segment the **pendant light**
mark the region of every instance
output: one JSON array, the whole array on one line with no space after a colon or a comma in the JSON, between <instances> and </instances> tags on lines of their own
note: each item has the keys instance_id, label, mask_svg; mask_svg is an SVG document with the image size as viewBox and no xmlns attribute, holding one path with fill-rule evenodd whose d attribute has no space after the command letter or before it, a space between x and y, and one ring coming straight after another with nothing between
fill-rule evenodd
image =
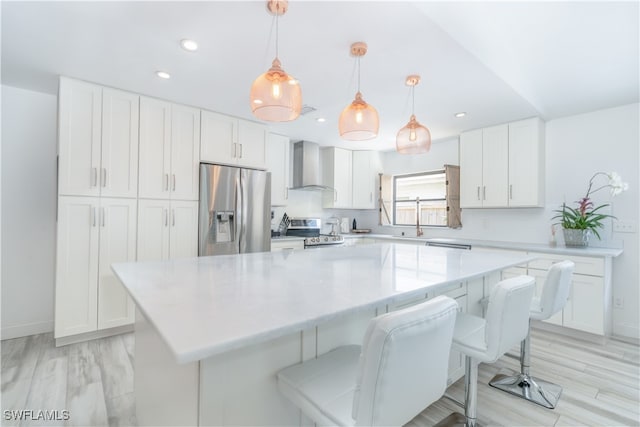
<instances>
[{"instance_id":1,"label":"pendant light","mask_svg":"<svg viewBox=\"0 0 640 427\"><path fill-rule=\"evenodd\" d=\"M300 86L298 81L283 70L278 55L278 18L288 10L288 0L267 0L267 10L275 16L276 40L276 55L271 67L267 72L259 76L252 84L250 95L250 104L253 115L261 120L273 122L285 122L294 120L300 115L302 108L302 95Z\"/></svg>"},{"instance_id":2,"label":"pendant light","mask_svg":"<svg viewBox=\"0 0 640 427\"><path fill-rule=\"evenodd\" d=\"M378 114L375 108L365 102L360 91L360 58L366 54L367 50L367 45L363 42L352 43L350 52L352 56L356 57L358 69L358 89L354 101L342 111L339 120L339 133L342 138L346 140L360 141L374 138L378 135L379 122Z\"/></svg>"},{"instance_id":3,"label":"pendant light","mask_svg":"<svg viewBox=\"0 0 640 427\"><path fill-rule=\"evenodd\" d=\"M420 82L420 75L409 75L406 80L406 85L411 87L412 97L412 114L407 125L400 129L396 138L396 142L397 152L403 154L419 154L426 153L430 150L431 144L431 135L429 129L417 122L415 115L415 86Z\"/></svg>"}]
</instances>

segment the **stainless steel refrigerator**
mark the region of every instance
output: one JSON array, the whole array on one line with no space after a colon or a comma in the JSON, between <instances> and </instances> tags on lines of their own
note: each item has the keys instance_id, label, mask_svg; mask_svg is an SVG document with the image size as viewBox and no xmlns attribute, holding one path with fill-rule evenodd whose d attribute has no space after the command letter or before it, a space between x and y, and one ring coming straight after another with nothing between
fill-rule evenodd
<instances>
[{"instance_id":1,"label":"stainless steel refrigerator","mask_svg":"<svg viewBox=\"0 0 640 427\"><path fill-rule=\"evenodd\" d=\"M199 256L270 251L270 237L271 173L262 171L201 163L200 168L199 236Z\"/></svg>"}]
</instances>

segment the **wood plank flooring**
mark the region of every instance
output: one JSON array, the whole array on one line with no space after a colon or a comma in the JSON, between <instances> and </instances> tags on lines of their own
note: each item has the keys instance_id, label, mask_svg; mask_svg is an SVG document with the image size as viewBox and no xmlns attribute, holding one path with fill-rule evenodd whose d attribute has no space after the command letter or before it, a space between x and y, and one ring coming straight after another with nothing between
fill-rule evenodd
<instances>
[{"instance_id":1,"label":"wood plank flooring","mask_svg":"<svg viewBox=\"0 0 640 427\"><path fill-rule=\"evenodd\" d=\"M132 333L56 348L51 333L3 341L1 345L1 389L2 425L136 426L133 384L134 337ZM549 410L489 387L487 383L497 373L511 373L519 369L518 350L514 349L493 365L480 365L478 411L480 424L491 426L640 426L640 354L638 346L613 340L601 345L562 336L545 331L533 330L532 335L532 374L561 385L565 388L556 410ZM432 426L452 412L461 410L448 399L443 398L428 408L409 423L410 427ZM66 421L7 420L4 410L69 410L70 419ZM463 395L463 381L459 380L447 392L461 400Z\"/></svg>"}]
</instances>

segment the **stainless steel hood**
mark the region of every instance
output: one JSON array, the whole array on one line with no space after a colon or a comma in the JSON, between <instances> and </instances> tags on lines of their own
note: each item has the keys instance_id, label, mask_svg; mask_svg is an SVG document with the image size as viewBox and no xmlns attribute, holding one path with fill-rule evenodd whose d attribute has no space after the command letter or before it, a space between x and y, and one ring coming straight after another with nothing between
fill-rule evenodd
<instances>
[{"instance_id":1,"label":"stainless steel hood","mask_svg":"<svg viewBox=\"0 0 640 427\"><path fill-rule=\"evenodd\" d=\"M299 141L294 143L293 156L293 185L292 190L309 190L313 191L324 190L336 191L333 188L323 185L321 181L320 166L320 156L319 145L315 143L307 141Z\"/></svg>"}]
</instances>

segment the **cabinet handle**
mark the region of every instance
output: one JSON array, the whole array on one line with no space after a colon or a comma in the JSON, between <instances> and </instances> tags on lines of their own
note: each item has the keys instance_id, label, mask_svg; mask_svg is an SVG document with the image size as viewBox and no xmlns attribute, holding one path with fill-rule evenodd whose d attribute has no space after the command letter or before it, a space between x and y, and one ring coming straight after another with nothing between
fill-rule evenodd
<instances>
[{"instance_id":1,"label":"cabinet handle","mask_svg":"<svg viewBox=\"0 0 640 427\"><path fill-rule=\"evenodd\" d=\"M106 168L102 168L102 180L101 178L102 183L102 187L106 187L107 172Z\"/></svg>"},{"instance_id":2,"label":"cabinet handle","mask_svg":"<svg viewBox=\"0 0 640 427\"><path fill-rule=\"evenodd\" d=\"M512 199L513 199L513 195L512 186L510 183L509 188L509 198Z\"/></svg>"},{"instance_id":3,"label":"cabinet handle","mask_svg":"<svg viewBox=\"0 0 640 427\"><path fill-rule=\"evenodd\" d=\"M106 215L104 207L101 207L101 226L104 227L105 227L105 215Z\"/></svg>"},{"instance_id":4,"label":"cabinet handle","mask_svg":"<svg viewBox=\"0 0 640 427\"><path fill-rule=\"evenodd\" d=\"M238 152L237 145L238 145L237 143L233 143L233 157L236 158L238 157Z\"/></svg>"},{"instance_id":5,"label":"cabinet handle","mask_svg":"<svg viewBox=\"0 0 640 427\"><path fill-rule=\"evenodd\" d=\"M169 190L168 186L169 186L168 180L169 182L169 178L167 173L165 173L164 176L164 185L165 191L167 191Z\"/></svg>"},{"instance_id":6,"label":"cabinet handle","mask_svg":"<svg viewBox=\"0 0 640 427\"><path fill-rule=\"evenodd\" d=\"M334 202L337 202L337 190L334 190Z\"/></svg>"},{"instance_id":7,"label":"cabinet handle","mask_svg":"<svg viewBox=\"0 0 640 427\"><path fill-rule=\"evenodd\" d=\"M92 173L91 180L91 187L97 187L97 169L96 167L92 167L91 169Z\"/></svg>"},{"instance_id":8,"label":"cabinet handle","mask_svg":"<svg viewBox=\"0 0 640 427\"><path fill-rule=\"evenodd\" d=\"M175 193L176 187L176 178L175 174L172 174L172 191L174 191Z\"/></svg>"},{"instance_id":9,"label":"cabinet handle","mask_svg":"<svg viewBox=\"0 0 640 427\"><path fill-rule=\"evenodd\" d=\"M175 214L175 209L172 209L172 226L175 227L175 219L176 221Z\"/></svg>"},{"instance_id":10,"label":"cabinet handle","mask_svg":"<svg viewBox=\"0 0 640 427\"><path fill-rule=\"evenodd\" d=\"M486 200L486 186L483 186L483 200Z\"/></svg>"},{"instance_id":11,"label":"cabinet handle","mask_svg":"<svg viewBox=\"0 0 640 427\"><path fill-rule=\"evenodd\" d=\"M285 187L285 200L288 200L288 196L289 190L288 192L288 187Z\"/></svg>"},{"instance_id":12,"label":"cabinet handle","mask_svg":"<svg viewBox=\"0 0 640 427\"><path fill-rule=\"evenodd\" d=\"M240 149L240 153L239 158L241 159L243 155L243 144L239 144Z\"/></svg>"},{"instance_id":13,"label":"cabinet handle","mask_svg":"<svg viewBox=\"0 0 640 427\"><path fill-rule=\"evenodd\" d=\"M477 186L477 200L480 200L480 186Z\"/></svg>"},{"instance_id":14,"label":"cabinet handle","mask_svg":"<svg viewBox=\"0 0 640 427\"><path fill-rule=\"evenodd\" d=\"M370 202L373 202L373 194L374 193L370 192Z\"/></svg>"},{"instance_id":15,"label":"cabinet handle","mask_svg":"<svg viewBox=\"0 0 640 427\"><path fill-rule=\"evenodd\" d=\"M97 209L98 208L94 207L92 209L92 227L96 227L96 223Z\"/></svg>"},{"instance_id":16,"label":"cabinet handle","mask_svg":"<svg viewBox=\"0 0 640 427\"><path fill-rule=\"evenodd\" d=\"M168 209L165 208L164 211L164 224L166 228L168 225Z\"/></svg>"}]
</instances>

